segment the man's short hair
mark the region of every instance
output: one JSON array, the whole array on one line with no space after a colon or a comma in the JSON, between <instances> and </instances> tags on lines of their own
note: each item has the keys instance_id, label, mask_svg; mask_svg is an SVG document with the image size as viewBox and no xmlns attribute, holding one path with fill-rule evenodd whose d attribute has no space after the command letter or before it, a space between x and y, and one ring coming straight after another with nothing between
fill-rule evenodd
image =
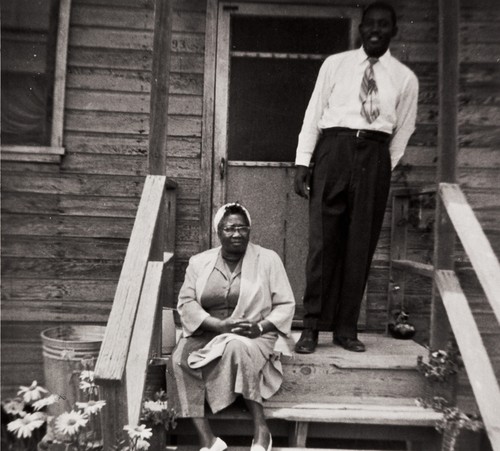
<instances>
[{"instance_id":1,"label":"man's short hair","mask_svg":"<svg viewBox=\"0 0 500 451\"><path fill-rule=\"evenodd\" d=\"M381 9L390 12L393 25L395 28L397 25L397 18L396 13L394 7L390 4L386 2L382 1L375 1L364 8L362 15L362 23L364 19L367 12L373 9Z\"/></svg>"}]
</instances>

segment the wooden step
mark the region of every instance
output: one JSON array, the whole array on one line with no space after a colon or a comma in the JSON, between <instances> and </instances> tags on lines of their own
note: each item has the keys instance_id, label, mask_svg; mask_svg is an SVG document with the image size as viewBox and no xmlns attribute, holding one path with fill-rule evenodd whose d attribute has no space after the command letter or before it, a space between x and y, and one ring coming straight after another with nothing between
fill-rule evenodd
<instances>
[{"instance_id":1,"label":"wooden step","mask_svg":"<svg viewBox=\"0 0 500 451\"><path fill-rule=\"evenodd\" d=\"M315 354L302 354L292 353L291 357L282 357L284 376L284 382L278 393L273 397L273 401L288 401L291 395L296 402L334 402L343 397L355 397L363 404L368 397L396 398L422 397L425 392L425 380L417 370L417 356L428 354L425 348L410 340L399 340L380 334L360 334L359 338L366 344L366 352L360 353L350 352L332 343L332 333L321 332L319 338L319 342ZM293 332L293 342L298 340L301 332Z\"/></svg>"},{"instance_id":2,"label":"wooden step","mask_svg":"<svg viewBox=\"0 0 500 451\"><path fill-rule=\"evenodd\" d=\"M394 401L384 404L381 398L367 401L364 405L348 403L340 404L265 402L264 412L275 437L287 437L287 444L292 447L305 447L309 439L319 438L336 439L355 439L432 443L440 438L435 429L436 422L443 416L431 409L425 409L416 405L414 399L404 399L398 404ZM215 431L224 436L251 436L252 432L251 416L243 404L234 405L216 414L209 414L208 417ZM173 434L187 435L190 424L181 421Z\"/></svg>"},{"instance_id":3,"label":"wooden step","mask_svg":"<svg viewBox=\"0 0 500 451\"><path fill-rule=\"evenodd\" d=\"M357 424L385 425L404 426L434 426L438 420L442 419L442 414L430 409L423 408L416 405L380 405L366 404L362 405L356 404L291 404L290 402L288 406L265 408L265 413L268 418L284 419L288 421L303 422L313 422Z\"/></svg>"},{"instance_id":4,"label":"wooden step","mask_svg":"<svg viewBox=\"0 0 500 451\"><path fill-rule=\"evenodd\" d=\"M272 446L272 451L384 451L379 449L378 450L366 449L356 449L348 448L350 449L340 448L315 448L293 447L276 447ZM167 446L166 449L168 451L199 451L199 446L189 445L182 445L180 446ZM249 451L249 447L230 446L226 449L229 451ZM391 449L391 451L404 451L402 450L395 450Z\"/></svg>"}]
</instances>

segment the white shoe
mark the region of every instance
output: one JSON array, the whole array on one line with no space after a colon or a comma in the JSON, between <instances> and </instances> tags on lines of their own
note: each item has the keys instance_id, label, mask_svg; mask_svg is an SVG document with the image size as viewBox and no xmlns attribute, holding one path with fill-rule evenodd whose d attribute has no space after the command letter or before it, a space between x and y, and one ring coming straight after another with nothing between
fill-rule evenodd
<instances>
[{"instance_id":1,"label":"white shoe","mask_svg":"<svg viewBox=\"0 0 500 451\"><path fill-rule=\"evenodd\" d=\"M223 440L218 437L217 437L215 442L214 443L210 448L206 447L203 447L199 450L202 451L223 451L227 449L227 445Z\"/></svg>"},{"instance_id":2,"label":"white shoe","mask_svg":"<svg viewBox=\"0 0 500 451\"><path fill-rule=\"evenodd\" d=\"M250 451L267 451L271 451L272 447L272 437L270 434L270 439L269 444L267 450L261 445L257 444L254 444L253 439Z\"/></svg>"}]
</instances>

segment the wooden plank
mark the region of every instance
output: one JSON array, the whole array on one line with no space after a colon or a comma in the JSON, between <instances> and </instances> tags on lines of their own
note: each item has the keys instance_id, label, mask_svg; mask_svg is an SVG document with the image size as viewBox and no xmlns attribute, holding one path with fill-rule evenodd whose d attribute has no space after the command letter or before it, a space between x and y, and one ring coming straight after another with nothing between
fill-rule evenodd
<instances>
[{"instance_id":1,"label":"wooden plank","mask_svg":"<svg viewBox=\"0 0 500 451\"><path fill-rule=\"evenodd\" d=\"M204 54L205 35L201 34L195 34L173 33L171 41L171 51L178 53L191 53Z\"/></svg>"},{"instance_id":2,"label":"wooden plank","mask_svg":"<svg viewBox=\"0 0 500 451\"><path fill-rule=\"evenodd\" d=\"M149 134L149 114L143 113L129 113L101 111L82 111L68 110L66 113L66 129L70 131L89 132L115 133L142 134Z\"/></svg>"},{"instance_id":3,"label":"wooden plank","mask_svg":"<svg viewBox=\"0 0 500 451\"><path fill-rule=\"evenodd\" d=\"M153 42L153 32L146 30L133 30L129 29L125 30L119 30L111 28L93 28L91 33L88 27L72 26L69 44L73 47L92 47L99 48L104 47L112 49L133 50L138 50L151 49Z\"/></svg>"},{"instance_id":4,"label":"wooden plank","mask_svg":"<svg viewBox=\"0 0 500 451\"><path fill-rule=\"evenodd\" d=\"M309 423L307 422L293 422L290 428L289 437L289 446L300 449L305 449L307 439Z\"/></svg>"},{"instance_id":5,"label":"wooden plank","mask_svg":"<svg viewBox=\"0 0 500 451\"><path fill-rule=\"evenodd\" d=\"M43 162L45 163L35 162L4 161L3 161L1 166L2 168L2 174L10 173L14 172L32 175L33 174L53 174L60 173L60 169L58 164Z\"/></svg>"},{"instance_id":6,"label":"wooden plank","mask_svg":"<svg viewBox=\"0 0 500 451\"><path fill-rule=\"evenodd\" d=\"M480 334L458 280L454 272L447 270L436 270L436 283L442 298L464 362L475 397L480 409L482 419L494 451L500 450L500 429L498 425L498 413L497 409L500 404L500 389Z\"/></svg>"},{"instance_id":7,"label":"wooden plank","mask_svg":"<svg viewBox=\"0 0 500 451\"><path fill-rule=\"evenodd\" d=\"M125 8L113 8L103 4L99 5L88 5L77 3L74 7L72 13L71 24L75 26L96 26L108 28L122 28L144 30L153 30L154 16L154 10L141 7L141 10Z\"/></svg>"},{"instance_id":8,"label":"wooden plank","mask_svg":"<svg viewBox=\"0 0 500 451\"><path fill-rule=\"evenodd\" d=\"M133 224L133 220L129 218L97 217L83 217L40 215L10 214L3 214L2 219L3 232L6 236L31 235L78 237L122 238L126 239L130 234Z\"/></svg>"},{"instance_id":9,"label":"wooden plank","mask_svg":"<svg viewBox=\"0 0 500 451\"><path fill-rule=\"evenodd\" d=\"M148 364L153 336L153 332L155 323L155 319L158 314L159 310L158 302L160 290L160 285L164 262L149 262L146 271L144 282L144 287L141 293L129 349L126 366L126 377L128 417L128 424L134 427L138 425L142 406L142 401Z\"/></svg>"},{"instance_id":10,"label":"wooden plank","mask_svg":"<svg viewBox=\"0 0 500 451\"><path fill-rule=\"evenodd\" d=\"M108 7L129 8L134 10L145 9L154 9L154 0L106 0L105 3ZM103 6L103 1L101 0L77 0L78 4L86 5L90 5Z\"/></svg>"},{"instance_id":11,"label":"wooden plank","mask_svg":"<svg viewBox=\"0 0 500 451\"><path fill-rule=\"evenodd\" d=\"M61 215L93 217L97 216L104 217L113 217L134 218L138 207L139 198L98 197L76 196L72 195L66 196L62 195L23 193L2 193L1 197L2 201L2 213L9 213Z\"/></svg>"},{"instance_id":12,"label":"wooden plank","mask_svg":"<svg viewBox=\"0 0 500 451\"><path fill-rule=\"evenodd\" d=\"M68 66L78 68L121 69L135 71L150 71L152 63L151 50L130 50L124 51L120 49L84 48L74 48L74 46L68 56Z\"/></svg>"},{"instance_id":13,"label":"wooden plank","mask_svg":"<svg viewBox=\"0 0 500 451\"><path fill-rule=\"evenodd\" d=\"M200 218L200 238L199 240L201 248L205 249L211 247L212 234L211 230L212 212L212 178L213 154L214 126L213 120L215 113L215 83L216 63L217 59L216 55L217 41L216 33L209 32L205 34L205 43L206 53L204 71L203 102L201 152L201 173ZM217 4L216 0L207 0L206 5L206 30L215 30L217 26Z\"/></svg>"},{"instance_id":14,"label":"wooden plank","mask_svg":"<svg viewBox=\"0 0 500 451\"><path fill-rule=\"evenodd\" d=\"M322 408L318 407L314 404L303 404L290 407L285 407L273 409L264 408L266 415L270 418L281 418L289 421L364 424L388 425L397 426L428 426L433 427L438 420L442 418L443 414L430 409L426 409L418 406L376 405L353 405L331 404Z\"/></svg>"},{"instance_id":15,"label":"wooden plank","mask_svg":"<svg viewBox=\"0 0 500 451\"><path fill-rule=\"evenodd\" d=\"M93 134L65 131L65 142L69 152L74 153L108 154L125 155L147 155L148 136L135 136L115 134L111 135L107 134Z\"/></svg>"},{"instance_id":16,"label":"wooden plank","mask_svg":"<svg viewBox=\"0 0 500 451\"><path fill-rule=\"evenodd\" d=\"M8 145L2 145L1 148L2 153L5 152L25 154L29 154L52 155L59 156L64 155L65 151L64 147L38 146L30 146Z\"/></svg>"},{"instance_id":17,"label":"wooden plank","mask_svg":"<svg viewBox=\"0 0 500 451\"><path fill-rule=\"evenodd\" d=\"M98 69L91 67L68 67L67 78L66 84L68 88L77 88L104 91L102 90L133 92L150 92L150 71L130 71L114 69L113 70L105 69Z\"/></svg>"},{"instance_id":18,"label":"wooden plank","mask_svg":"<svg viewBox=\"0 0 500 451\"><path fill-rule=\"evenodd\" d=\"M176 73L184 73L199 74L203 74L204 66L204 58L202 55L194 54L173 54L171 61L171 72Z\"/></svg>"},{"instance_id":19,"label":"wooden plank","mask_svg":"<svg viewBox=\"0 0 500 451\"><path fill-rule=\"evenodd\" d=\"M324 448L298 447L291 446L287 447L278 447L274 446L271 448L275 451L377 451L375 450L370 450L366 449L362 450L356 450L352 448L348 449L341 449L336 447L335 449L328 448ZM181 445L179 446L167 446L166 449L168 451L197 451L198 447L194 445ZM247 447L231 446L231 451L246 451Z\"/></svg>"},{"instance_id":20,"label":"wooden plank","mask_svg":"<svg viewBox=\"0 0 500 451\"><path fill-rule=\"evenodd\" d=\"M71 4L71 0L60 0L57 30L56 55L54 77L51 134L50 143L51 147L62 147L63 139L64 117L65 92L67 59L69 32L69 27Z\"/></svg>"},{"instance_id":21,"label":"wooden plank","mask_svg":"<svg viewBox=\"0 0 500 451\"><path fill-rule=\"evenodd\" d=\"M6 257L47 258L108 259L116 259L123 260L128 242L128 239L76 237L62 237L18 236L14 239L11 237L2 236L2 256Z\"/></svg>"},{"instance_id":22,"label":"wooden plank","mask_svg":"<svg viewBox=\"0 0 500 451\"><path fill-rule=\"evenodd\" d=\"M404 260L392 260L392 264L393 268L407 271L416 273L430 278L433 277L434 267L431 265L413 261L402 259Z\"/></svg>"},{"instance_id":23,"label":"wooden plank","mask_svg":"<svg viewBox=\"0 0 500 451\"><path fill-rule=\"evenodd\" d=\"M405 273L397 273L393 271L394 260L399 259L405 259L407 252L407 239L409 206L409 198L397 195L393 195L392 200L392 208L390 238L390 254L389 279L387 297L387 324L393 321L395 310L404 310L405 285Z\"/></svg>"},{"instance_id":24,"label":"wooden plank","mask_svg":"<svg viewBox=\"0 0 500 451\"><path fill-rule=\"evenodd\" d=\"M156 225L165 188L166 178L162 176L147 176L137 215L115 296L105 335L96 367L96 378L107 380L121 380L124 372L133 323L135 319L137 306ZM116 341L116 335L122 338Z\"/></svg>"},{"instance_id":25,"label":"wooden plank","mask_svg":"<svg viewBox=\"0 0 500 451\"><path fill-rule=\"evenodd\" d=\"M2 150L1 155L1 161L20 162L43 163L50 163L57 164L61 161L61 157L58 155L45 155L38 153L27 153L7 152Z\"/></svg>"},{"instance_id":26,"label":"wooden plank","mask_svg":"<svg viewBox=\"0 0 500 451\"><path fill-rule=\"evenodd\" d=\"M121 175L140 176L145 176L148 172L148 166L147 157L142 155L117 155L103 154L105 155L93 154L73 153L69 152L63 161L62 168L68 173L72 172L76 173L93 174Z\"/></svg>"},{"instance_id":27,"label":"wooden plank","mask_svg":"<svg viewBox=\"0 0 500 451\"><path fill-rule=\"evenodd\" d=\"M498 320L500 321L500 264L493 250L473 212L458 185L452 184L441 183L439 187L439 192L450 219L467 253L479 279L490 304Z\"/></svg>"},{"instance_id":28,"label":"wooden plank","mask_svg":"<svg viewBox=\"0 0 500 451\"><path fill-rule=\"evenodd\" d=\"M152 74L152 80L150 106L150 127L148 161L149 174L166 174L166 158L168 119L170 62L171 58L170 44L172 32L172 1L168 0L167 1L157 0L155 3L155 13Z\"/></svg>"},{"instance_id":29,"label":"wooden plank","mask_svg":"<svg viewBox=\"0 0 500 451\"><path fill-rule=\"evenodd\" d=\"M202 116L202 96L171 95L170 97L168 110L169 114L176 115L191 115Z\"/></svg>"},{"instance_id":30,"label":"wooden plank","mask_svg":"<svg viewBox=\"0 0 500 451\"><path fill-rule=\"evenodd\" d=\"M168 131L168 135L174 137L201 137L202 119L198 117L174 116L169 116Z\"/></svg>"},{"instance_id":31,"label":"wooden plank","mask_svg":"<svg viewBox=\"0 0 500 451\"><path fill-rule=\"evenodd\" d=\"M17 258L2 256L2 278L28 279L41 278L51 279L96 280L111 280L116 282L118 280L122 264L122 260L118 259L114 260L107 260L87 259L89 260L59 258L55 259L45 258L41 259L25 258Z\"/></svg>"},{"instance_id":32,"label":"wooden plank","mask_svg":"<svg viewBox=\"0 0 500 451\"><path fill-rule=\"evenodd\" d=\"M194 73L184 73L180 74L176 73L171 73L170 78L170 91L174 94L198 95L201 96L203 89L203 75Z\"/></svg>"},{"instance_id":33,"label":"wooden plank","mask_svg":"<svg viewBox=\"0 0 500 451\"><path fill-rule=\"evenodd\" d=\"M2 281L2 299L5 301L19 302L24 301L60 300L64 302L79 301L99 302L100 301L112 301L116 286L116 280L92 280L40 279L21 279L4 277Z\"/></svg>"},{"instance_id":34,"label":"wooden plank","mask_svg":"<svg viewBox=\"0 0 500 451\"><path fill-rule=\"evenodd\" d=\"M43 363L42 347L41 343L18 343L20 342L12 343L13 342L8 343L2 342L2 366L8 364L14 364L18 363L23 364L30 364Z\"/></svg>"},{"instance_id":35,"label":"wooden plank","mask_svg":"<svg viewBox=\"0 0 500 451\"><path fill-rule=\"evenodd\" d=\"M439 6L439 110L448 112L439 116L438 144L439 148L437 175L437 182L455 182L457 178L458 124L459 61L459 20L460 10L458 2L451 4L444 0L440 0ZM436 208L435 221L434 263L435 269L453 269L454 261L455 233L451 224L444 213L442 204L439 200ZM431 339L430 346L434 349L440 349L444 348L449 338L450 328L444 307L435 287L433 287L432 296L431 327L430 335Z\"/></svg>"},{"instance_id":36,"label":"wooden plank","mask_svg":"<svg viewBox=\"0 0 500 451\"><path fill-rule=\"evenodd\" d=\"M108 302L74 301L53 300L19 301L12 302L6 301L2 301L2 321L21 321L34 322L38 321L72 323L105 323L108 319L111 308L111 298Z\"/></svg>"},{"instance_id":37,"label":"wooden plank","mask_svg":"<svg viewBox=\"0 0 500 451\"><path fill-rule=\"evenodd\" d=\"M67 93L67 98L66 109L79 110L119 112L142 113L149 113L149 107L150 95L142 93L131 93L99 92L83 90L70 89Z\"/></svg>"}]
</instances>

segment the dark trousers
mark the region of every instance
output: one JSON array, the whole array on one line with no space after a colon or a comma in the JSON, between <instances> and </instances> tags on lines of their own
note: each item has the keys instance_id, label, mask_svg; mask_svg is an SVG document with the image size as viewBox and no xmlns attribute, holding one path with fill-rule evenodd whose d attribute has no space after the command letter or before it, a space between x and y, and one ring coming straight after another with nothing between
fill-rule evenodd
<instances>
[{"instance_id":1,"label":"dark trousers","mask_svg":"<svg viewBox=\"0 0 500 451\"><path fill-rule=\"evenodd\" d=\"M363 293L372 259L380 233L390 185L391 173L391 164L388 139L384 142L358 138L353 135L331 132L326 130L315 149L314 159L315 163L312 175L309 208L309 249L306 267L306 288L304 296L304 328L333 331L336 335L353 338L357 337L357 325Z\"/></svg>"}]
</instances>

